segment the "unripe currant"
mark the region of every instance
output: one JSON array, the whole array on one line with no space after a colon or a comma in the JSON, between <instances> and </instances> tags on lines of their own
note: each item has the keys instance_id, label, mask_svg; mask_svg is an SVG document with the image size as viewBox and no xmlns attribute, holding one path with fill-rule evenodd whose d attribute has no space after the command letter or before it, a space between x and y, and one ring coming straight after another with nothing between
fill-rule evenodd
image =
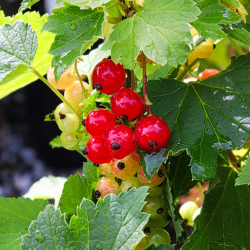
<instances>
[{"instance_id":1,"label":"unripe currant","mask_svg":"<svg viewBox=\"0 0 250 250\"><path fill-rule=\"evenodd\" d=\"M94 195L97 199L101 197L102 198L103 198L107 195L112 193L116 195L118 195L120 188L119 190L119 185L116 181L115 179L107 177L102 177L100 178L99 178L96 184L95 189Z\"/></svg>"}]
</instances>

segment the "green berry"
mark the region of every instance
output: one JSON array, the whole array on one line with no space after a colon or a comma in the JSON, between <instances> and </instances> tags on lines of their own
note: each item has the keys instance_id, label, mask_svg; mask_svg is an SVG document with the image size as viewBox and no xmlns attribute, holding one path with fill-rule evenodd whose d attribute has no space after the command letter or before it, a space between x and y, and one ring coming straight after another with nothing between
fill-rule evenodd
<instances>
[{"instance_id":1,"label":"green berry","mask_svg":"<svg viewBox=\"0 0 250 250\"><path fill-rule=\"evenodd\" d=\"M133 177L128 178L130 179L124 180L123 180L120 186L120 190L122 191L126 190L127 191L132 188L134 187L139 188L141 185L137 177L131 176Z\"/></svg>"},{"instance_id":2,"label":"green berry","mask_svg":"<svg viewBox=\"0 0 250 250\"><path fill-rule=\"evenodd\" d=\"M167 213L167 205L164 199L160 196L156 197L148 197L145 199L146 203L144 206L143 211L149 214L151 219L162 219Z\"/></svg>"},{"instance_id":3,"label":"green berry","mask_svg":"<svg viewBox=\"0 0 250 250\"><path fill-rule=\"evenodd\" d=\"M61 144L62 142L63 147L69 150L75 150L79 147L79 143L81 139L82 136L81 133L77 132L69 133L71 134L63 132L62 132L60 136Z\"/></svg>"},{"instance_id":4,"label":"green berry","mask_svg":"<svg viewBox=\"0 0 250 250\"><path fill-rule=\"evenodd\" d=\"M193 226L192 216L193 216L195 212L198 208L198 206L195 202L191 201L189 201L187 202L182 205L181 206L179 210L180 215L182 216L183 220L185 220L186 224L189 226Z\"/></svg>"}]
</instances>

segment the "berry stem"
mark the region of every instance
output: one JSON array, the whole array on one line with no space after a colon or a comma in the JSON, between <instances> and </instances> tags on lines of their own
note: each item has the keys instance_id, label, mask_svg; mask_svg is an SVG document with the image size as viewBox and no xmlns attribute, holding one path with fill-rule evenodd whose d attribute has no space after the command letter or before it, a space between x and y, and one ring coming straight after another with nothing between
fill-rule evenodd
<instances>
[{"instance_id":1,"label":"berry stem","mask_svg":"<svg viewBox=\"0 0 250 250\"><path fill-rule=\"evenodd\" d=\"M181 74L175 79L178 80L182 81L188 71L198 62L199 58L197 58L190 64L186 66L188 67L185 67L185 68Z\"/></svg>"},{"instance_id":2,"label":"berry stem","mask_svg":"<svg viewBox=\"0 0 250 250\"><path fill-rule=\"evenodd\" d=\"M147 93L147 84L148 78L146 72L146 57L144 53L143 54L143 95L146 106L147 104L148 111L148 115L151 115L151 109L150 107L151 103L148 98Z\"/></svg>"},{"instance_id":3,"label":"berry stem","mask_svg":"<svg viewBox=\"0 0 250 250\"><path fill-rule=\"evenodd\" d=\"M238 162L235 156L232 151L233 150L226 150L226 153L231 166L235 172L239 174L238 168L239 168L238 164L237 164Z\"/></svg>"},{"instance_id":4,"label":"berry stem","mask_svg":"<svg viewBox=\"0 0 250 250\"><path fill-rule=\"evenodd\" d=\"M137 84L135 80L134 72L135 71L131 70L131 89L135 90L137 86Z\"/></svg>"},{"instance_id":5,"label":"berry stem","mask_svg":"<svg viewBox=\"0 0 250 250\"><path fill-rule=\"evenodd\" d=\"M58 98L70 108L77 116L81 121L82 119L82 117L80 115L64 97L56 88L49 83L47 79L42 76L35 68L31 68L33 73L38 76L38 78L42 81L56 94Z\"/></svg>"},{"instance_id":6,"label":"berry stem","mask_svg":"<svg viewBox=\"0 0 250 250\"><path fill-rule=\"evenodd\" d=\"M77 58L74 63L75 73L76 71L77 76L81 86L82 90L83 99L86 99L86 94L85 96L86 90L83 85L82 80L79 73L77 66Z\"/></svg>"}]
</instances>

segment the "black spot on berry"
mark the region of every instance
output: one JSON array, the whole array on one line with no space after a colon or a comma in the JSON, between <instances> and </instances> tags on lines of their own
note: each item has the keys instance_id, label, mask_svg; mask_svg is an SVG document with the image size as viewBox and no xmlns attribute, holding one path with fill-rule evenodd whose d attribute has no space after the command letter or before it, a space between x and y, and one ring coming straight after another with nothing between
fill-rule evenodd
<instances>
[{"instance_id":1,"label":"black spot on berry","mask_svg":"<svg viewBox=\"0 0 250 250\"><path fill-rule=\"evenodd\" d=\"M102 85L98 83L97 82L95 88L99 91L103 89Z\"/></svg>"},{"instance_id":2,"label":"black spot on berry","mask_svg":"<svg viewBox=\"0 0 250 250\"><path fill-rule=\"evenodd\" d=\"M217 48L216 47L216 44L213 44L213 49Z\"/></svg>"},{"instance_id":3,"label":"black spot on berry","mask_svg":"<svg viewBox=\"0 0 250 250\"><path fill-rule=\"evenodd\" d=\"M88 150L87 146L86 148L82 150L82 152L84 155L88 155L89 150Z\"/></svg>"},{"instance_id":4,"label":"black spot on berry","mask_svg":"<svg viewBox=\"0 0 250 250\"><path fill-rule=\"evenodd\" d=\"M150 227L146 227L145 229L144 227L144 232L145 234L149 234L151 231L150 232Z\"/></svg>"},{"instance_id":5,"label":"black spot on berry","mask_svg":"<svg viewBox=\"0 0 250 250\"><path fill-rule=\"evenodd\" d=\"M158 143L156 141L152 140L148 142L148 146L152 148L156 148L158 145Z\"/></svg>"},{"instance_id":6,"label":"black spot on berry","mask_svg":"<svg viewBox=\"0 0 250 250\"><path fill-rule=\"evenodd\" d=\"M163 212L163 208L159 208L158 210L157 208L157 214L162 214Z\"/></svg>"},{"instance_id":7,"label":"black spot on berry","mask_svg":"<svg viewBox=\"0 0 250 250\"><path fill-rule=\"evenodd\" d=\"M119 143L115 142L114 141L111 145L111 149L115 151L119 150L121 147Z\"/></svg>"},{"instance_id":8,"label":"black spot on berry","mask_svg":"<svg viewBox=\"0 0 250 250\"><path fill-rule=\"evenodd\" d=\"M54 114L50 113L49 115L49 119L52 120L56 119L55 118Z\"/></svg>"},{"instance_id":9,"label":"black spot on berry","mask_svg":"<svg viewBox=\"0 0 250 250\"><path fill-rule=\"evenodd\" d=\"M59 111L59 115L60 119L64 119L66 116L66 115L60 112Z\"/></svg>"},{"instance_id":10,"label":"black spot on berry","mask_svg":"<svg viewBox=\"0 0 250 250\"><path fill-rule=\"evenodd\" d=\"M97 190L94 192L94 196L97 198L101 197L101 194L99 190Z\"/></svg>"},{"instance_id":11,"label":"black spot on berry","mask_svg":"<svg viewBox=\"0 0 250 250\"><path fill-rule=\"evenodd\" d=\"M99 167L99 164L93 163L94 166Z\"/></svg>"},{"instance_id":12,"label":"black spot on berry","mask_svg":"<svg viewBox=\"0 0 250 250\"><path fill-rule=\"evenodd\" d=\"M85 126L86 126L86 119L83 119L82 121L82 125Z\"/></svg>"},{"instance_id":13,"label":"black spot on berry","mask_svg":"<svg viewBox=\"0 0 250 250\"><path fill-rule=\"evenodd\" d=\"M121 170L123 170L125 168L125 164L123 162L119 162L117 165L117 168Z\"/></svg>"},{"instance_id":14,"label":"black spot on berry","mask_svg":"<svg viewBox=\"0 0 250 250\"><path fill-rule=\"evenodd\" d=\"M120 115L119 117L122 121L123 122L124 122L128 120L128 116L126 115L122 115L124 114Z\"/></svg>"},{"instance_id":15,"label":"black spot on berry","mask_svg":"<svg viewBox=\"0 0 250 250\"><path fill-rule=\"evenodd\" d=\"M159 177L163 177L164 175L164 173L161 169L160 171L159 169L158 174Z\"/></svg>"}]
</instances>

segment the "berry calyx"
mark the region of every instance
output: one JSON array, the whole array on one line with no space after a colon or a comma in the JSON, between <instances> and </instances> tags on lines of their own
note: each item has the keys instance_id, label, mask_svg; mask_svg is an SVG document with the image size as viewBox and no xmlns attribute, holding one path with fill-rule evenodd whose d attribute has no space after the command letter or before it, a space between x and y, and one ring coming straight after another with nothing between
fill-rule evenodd
<instances>
[{"instance_id":1,"label":"berry calyx","mask_svg":"<svg viewBox=\"0 0 250 250\"><path fill-rule=\"evenodd\" d=\"M205 79L217 74L221 72L220 71L215 69L205 69L204 71L200 73L199 77L201 78L199 79Z\"/></svg>"},{"instance_id":2,"label":"berry calyx","mask_svg":"<svg viewBox=\"0 0 250 250\"><path fill-rule=\"evenodd\" d=\"M141 119L137 125L135 131L136 143L144 150L150 152L158 151L160 149L166 146L170 135L170 132L166 122L161 119L161 118L155 116L155 115L151 115Z\"/></svg>"},{"instance_id":3,"label":"berry calyx","mask_svg":"<svg viewBox=\"0 0 250 250\"><path fill-rule=\"evenodd\" d=\"M130 155L129 155L124 158L120 160L113 159L110 163L112 173L117 177L123 180L125 180L135 175L139 167L140 166L138 162L133 159Z\"/></svg>"},{"instance_id":4,"label":"berry calyx","mask_svg":"<svg viewBox=\"0 0 250 250\"><path fill-rule=\"evenodd\" d=\"M86 129L89 134L93 136L100 136L105 135L109 128L110 128L116 125L116 121L115 117L111 111L104 109L95 109L88 114L86 119L85 122Z\"/></svg>"},{"instance_id":5,"label":"berry calyx","mask_svg":"<svg viewBox=\"0 0 250 250\"><path fill-rule=\"evenodd\" d=\"M131 153L135 149L134 134L133 130L129 127L125 125L121 125L119 124L109 129L106 135L105 140L105 145L109 153L116 159L121 159L125 157Z\"/></svg>"},{"instance_id":6,"label":"berry calyx","mask_svg":"<svg viewBox=\"0 0 250 250\"><path fill-rule=\"evenodd\" d=\"M101 92L109 95L114 93L120 89L123 85L125 81L125 71L122 65L120 64L116 64L111 60L105 58L100 62L96 65L93 71L92 78L93 83L96 89Z\"/></svg>"},{"instance_id":7,"label":"berry calyx","mask_svg":"<svg viewBox=\"0 0 250 250\"><path fill-rule=\"evenodd\" d=\"M88 140L86 147L83 151L83 154L86 155L89 160L97 164L100 164L109 163L112 159L113 158L109 153L106 148L104 144L104 138L102 137L93 137Z\"/></svg>"},{"instance_id":8,"label":"berry calyx","mask_svg":"<svg viewBox=\"0 0 250 250\"><path fill-rule=\"evenodd\" d=\"M94 195L97 199L101 197L102 198L103 198L107 195L112 193L116 195L118 195L118 194L120 190L119 185L116 181L115 179L107 177L102 177L100 178L99 178L96 184L95 189Z\"/></svg>"},{"instance_id":9,"label":"berry calyx","mask_svg":"<svg viewBox=\"0 0 250 250\"><path fill-rule=\"evenodd\" d=\"M145 106L142 98L138 93L131 89L126 88L122 88L119 90L110 98L111 102L111 109L117 118L119 118L123 121L130 120L134 119L141 115L145 109Z\"/></svg>"}]
</instances>

